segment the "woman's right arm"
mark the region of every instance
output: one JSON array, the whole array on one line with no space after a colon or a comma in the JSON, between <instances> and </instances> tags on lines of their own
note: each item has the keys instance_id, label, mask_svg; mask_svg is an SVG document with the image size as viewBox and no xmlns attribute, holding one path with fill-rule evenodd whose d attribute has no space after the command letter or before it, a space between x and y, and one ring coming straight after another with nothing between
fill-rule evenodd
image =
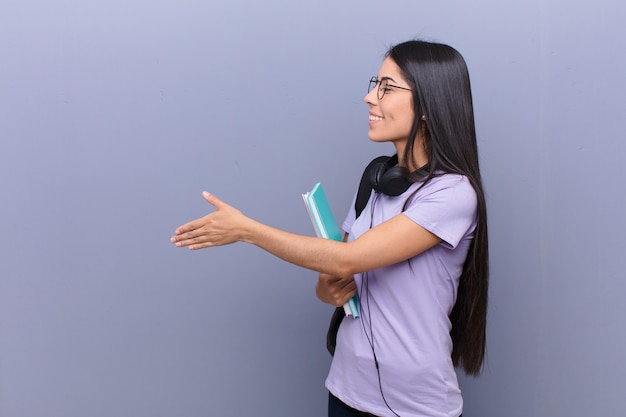
<instances>
[{"instance_id":1,"label":"woman's right arm","mask_svg":"<svg viewBox=\"0 0 626 417\"><path fill-rule=\"evenodd\" d=\"M343 242L294 234L265 225L245 216L238 210L205 192L204 198L216 208L215 212L177 228L171 240L176 246L199 249L241 242L250 243L288 262L309 269L341 277L349 277L357 273L390 265L413 257L439 243L441 239L417 224L404 215L400 214L376 226L351 242Z\"/></svg>"}]
</instances>

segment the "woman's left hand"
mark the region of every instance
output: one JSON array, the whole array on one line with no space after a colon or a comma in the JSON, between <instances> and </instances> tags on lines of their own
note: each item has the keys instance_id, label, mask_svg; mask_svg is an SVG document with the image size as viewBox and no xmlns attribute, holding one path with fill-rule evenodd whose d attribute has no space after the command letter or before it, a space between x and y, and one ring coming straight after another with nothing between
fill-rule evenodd
<instances>
[{"instance_id":1,"label":"woman's left hand","mask_svg":"<svg viewBox=\"0 0 626 417\"><path fill-rule=\"evenodd\" d=\"M356 292L356 285L353 277L342 278L323 273L320 272L316 286L316 294L319 299L324 302L338 307L346 303Z\"/></svg>"},{"instance_id":2,"label":"woman's left hand","mask_svg":"<svg viewBox=\"0 0 626 417\"><path fill-rule=\"evenodd\" d=\"M237 242L243 240L245 233L247 223L251 220L245 216L238 210L223 202L211 194L206 191L202 193L203 197L207 202L215 207L215 211L203 217L176 228L174 236L169 240L178 247L188 247L193 250L216 246L221 246Z\"/></svg>"}]
</instances>

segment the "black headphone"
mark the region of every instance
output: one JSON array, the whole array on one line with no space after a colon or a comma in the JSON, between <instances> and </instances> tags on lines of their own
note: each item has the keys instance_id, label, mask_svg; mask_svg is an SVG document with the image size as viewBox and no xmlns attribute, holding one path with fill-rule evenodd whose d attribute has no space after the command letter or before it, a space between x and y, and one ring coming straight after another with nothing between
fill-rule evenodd
<instances>
[{"instance_id":1,"label":"black headphone","mask_svg":"<svg viewBox=\"0 0 626 417\"><path fill-rule=\"evenodd\" d=\"M410 172L407 168L397 166L398 158L397 154L391 157L383 156L376 158L370 163L366 169L367 175L367 180L369 184L375 191L391 196L398 196L405 192L412 183L409 179Z\"/></svg>"}]
</instances>

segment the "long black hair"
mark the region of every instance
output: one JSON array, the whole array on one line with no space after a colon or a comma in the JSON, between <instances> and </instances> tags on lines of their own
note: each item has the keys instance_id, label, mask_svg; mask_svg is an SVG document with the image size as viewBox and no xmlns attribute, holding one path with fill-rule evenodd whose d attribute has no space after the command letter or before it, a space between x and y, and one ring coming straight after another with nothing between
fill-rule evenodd
<instances>
[{"instance_id":1,"label":"long black hair","mask_svg":"<svg viewBox=\"0 0 626 417\"><path fill-rule=\"evenodd\" d=\"M447 45L416 40L402 43L392 47L385 55L398 65L406 82L411 86L415 119L403 155L399 156L406 166L415 165L414 155L415 139L419 135L424 138L424 145L428 159L427 166L413 173L410 180L427 182L439 172L460 174L467 177L475 191L477 198L477 224L460 279L456 303L450 315L452 326L451 335L453 343L452 359L455 366L460 367L469 375L478 375L481 371L485 353L489 266L486 203L480 172L469 74L463 57L453 48Z\"/></svg>"}]
</instances>

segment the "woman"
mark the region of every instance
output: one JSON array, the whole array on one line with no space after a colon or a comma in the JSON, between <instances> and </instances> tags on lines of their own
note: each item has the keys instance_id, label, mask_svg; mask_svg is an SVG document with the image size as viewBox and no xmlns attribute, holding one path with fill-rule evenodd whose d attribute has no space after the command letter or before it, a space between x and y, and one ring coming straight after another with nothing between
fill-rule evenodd
<instances>
[{"instance_id":1,"label":"woman","mask_svg":"<svg viewBox=\"0 0 626 417\"><path fill-rule=\"evenodd\" d=\"M365 208L358 218L354 209L350 210L343 224L347 239L341 242L293 234L257 222L206 192L203 197L217 209L213 213L178 228L172 240L177 246L198 249L238 242L253 244L291 263L320 272L316 293L322 301L340 306L358 291L362 316L356 320L343 320L337 336L337 345L326 385L329 390L329 416L405 416L459 417L462 412L462 399L454 368L459 365L467 374L478 375L484 358L488 275L488 255L486 209L479 168L469 76L464 60L458 52L449 46L421 41L410 41L394 46L388 51L377 77L372 78L365 101L369 108L369 138L376 142L392 142L398 156L369 170L369 181L373 190Z\"/></svg>"}]
</instances>

